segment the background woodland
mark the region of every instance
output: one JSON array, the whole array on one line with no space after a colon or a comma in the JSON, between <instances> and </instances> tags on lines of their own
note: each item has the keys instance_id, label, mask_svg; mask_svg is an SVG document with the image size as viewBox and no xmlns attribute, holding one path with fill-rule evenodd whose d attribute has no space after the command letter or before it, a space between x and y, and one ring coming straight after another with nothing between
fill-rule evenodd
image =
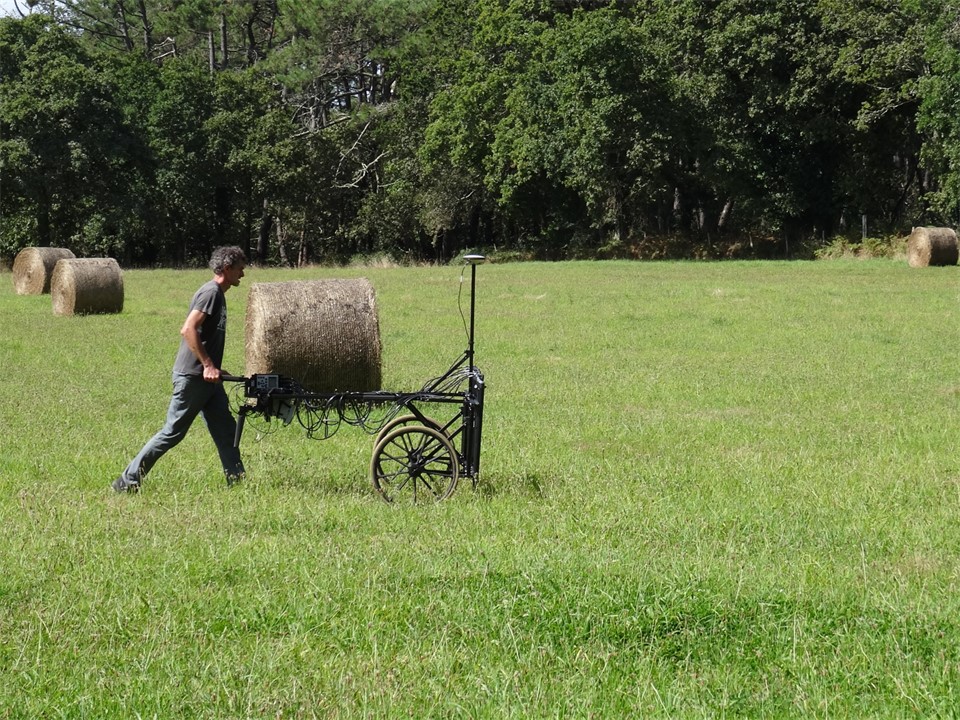
<instances>
[{"instance_id":1,"label":"background woodland","mask_svg":"<svg viewBox=\"0 0 960 720\"><path fill-rule=\"evenodd\" d=\"M296 265L383 256L399 262L446 261L471 248L545 259L588 257L797 257L842 238L893 237L917 225L954 225L960 216L960 0L264 0L18 0L25 17L0 19L0 258L31 245L67 246L80 255L110 255L131 266L180 265L202 261L215 244L240 244L259 262Z\"/></svg>"}]
</instances>

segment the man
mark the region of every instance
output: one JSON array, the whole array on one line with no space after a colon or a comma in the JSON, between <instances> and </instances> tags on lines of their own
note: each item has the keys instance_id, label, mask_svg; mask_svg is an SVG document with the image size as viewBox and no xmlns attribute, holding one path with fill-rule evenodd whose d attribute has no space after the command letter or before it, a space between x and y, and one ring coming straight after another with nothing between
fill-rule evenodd
<instances>
[{"instance_id":1,"label":"man","mask_svg":"<svg viewBox=\"0 0 960 720\"><path fill-rule=\"evenodd\" d=\"M151 438L112 485L116 492L137 492L143 479L160 458L183 439L197 415L202 414L217 449L229 485L240 479L245 473L239 451L234 445L236 422L229 408L229 403L221 381L221 368L224 348L227 316L225 294L231 287L238 286L245 273L246 258L240 247L219 247L213 251L209 265L215 275L194 294L187 317L180 332L182 338L173 370L173 392L164 427Z\"/></svg>"}]
</instances>

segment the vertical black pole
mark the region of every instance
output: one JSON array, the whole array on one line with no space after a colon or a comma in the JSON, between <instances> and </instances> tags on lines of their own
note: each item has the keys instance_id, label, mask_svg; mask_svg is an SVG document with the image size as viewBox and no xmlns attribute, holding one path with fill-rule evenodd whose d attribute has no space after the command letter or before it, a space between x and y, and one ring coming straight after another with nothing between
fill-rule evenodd
<instances>
[{"instance_id":1,"label":"vertical black pole","mask_svg":"<svg viewBox=\"0 0 960 720\"><path fill-rule=\"evenodd\" d=\"M464 256L465 262L470 263L471 267L470 314L470 323L467 354L468 362L471 369L474 365L474 345L475 311L475 293L476 265L485 261L485 256L474 254L469 254Z\"/></svg>"},{"instance_id":2,"label":"vertical black pole","mask_svg":"<svg viewBox=\"0 0 960 720\"><path fill-rule=\"evenodd\" d=\"M474 344L475 310L475 290L476 264L471 264L471 291L470 314L470 325L468 355L468 367L472 368L474 365Z\"/></svg>"}]
</instances>

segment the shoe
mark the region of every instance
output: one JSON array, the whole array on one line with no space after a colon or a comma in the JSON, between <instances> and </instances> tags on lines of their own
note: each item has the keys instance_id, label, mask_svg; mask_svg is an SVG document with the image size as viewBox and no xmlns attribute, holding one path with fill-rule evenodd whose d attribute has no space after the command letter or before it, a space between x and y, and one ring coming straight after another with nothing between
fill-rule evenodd
<instances>
[{"instance_id":1,"label":"shoe","mask_svg":"<svg viewBox=\"0 0 960 720\"><path fill-rule=\"evenodd\" d=\"M226 477L227 486L232 487L238 484L245 479L245 473L241 473L237 475L228 474Z\"/></svg>"},{"instance_id":2,"label":"shoe","mask_svg":"<svg viewBox=\"0 0 960 720\"><path fill-rule=\"evenodd\" d=\"M131 482L126 480L120 475L112 484L113 490L119 493L137 493L140 488L140 482Z\"/></svg>"}]
</instances>

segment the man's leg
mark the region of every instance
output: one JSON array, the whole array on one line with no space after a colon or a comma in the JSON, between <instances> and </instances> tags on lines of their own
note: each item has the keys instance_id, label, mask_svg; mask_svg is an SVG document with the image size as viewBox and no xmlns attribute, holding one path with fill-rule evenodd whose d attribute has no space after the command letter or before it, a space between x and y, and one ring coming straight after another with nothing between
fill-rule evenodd
<instances>
[{"instance_id":1,"label":"man's leg","mask_svg":"<svg viewBox=\"0 0 960 720\"><path fill-rule=\"evenodd\" d=\"M229 485L241 478L245 472L239 450L234 445L236 429L236 421L230 410L227 396L221 384L217 384L208 401L202 410L203 417L212 438L217 448L226 478Z\"/></svg>"},{"instance_id":2,"label":"man's leg","mask_svg":"<svg viewBox=\"0 0 960 720\"><path fill-rule=\"evenodd\" d=\"M193 421L207 402L210 395L210 389L218 386L207 384L201 377L174 375L173 392L163 428L150 439L127 467L114 485L115 489L122 490L135 488L164 454L179 443L185 436Z\"/></svg>"}]
</instances>

